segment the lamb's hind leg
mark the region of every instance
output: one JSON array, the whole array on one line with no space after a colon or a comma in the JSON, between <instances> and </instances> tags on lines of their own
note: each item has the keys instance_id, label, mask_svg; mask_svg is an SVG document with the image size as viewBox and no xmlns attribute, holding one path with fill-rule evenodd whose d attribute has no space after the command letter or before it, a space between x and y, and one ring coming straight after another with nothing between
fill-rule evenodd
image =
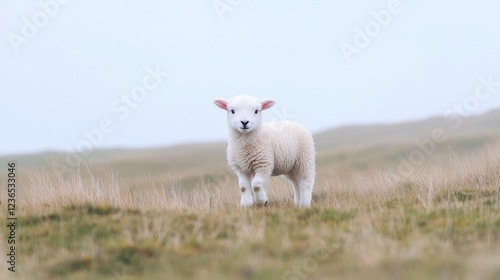
<instances>
[{"instance_id":1,"label":"lamb's hind leg","mask_svg":"<svg viewBox=\"0 0 500 280\"><path fill-rule=\"evenodd\" d=\"M300 202L300 190L298 182L292 174L287 174L286 176L290 183L291 183L293 190L294 205L297 207L299 206Z\"/></svg>"},{"instance_id":2,"label":"lamb's hind leg","mask_svg":"<svg viewBox=\"0 0 500 280\"><path fill-rule=\"evenodd\" d=\"M298 180L298 186L300 194L299 207L310 207L311 205L312 196L312 192L314 184L314 178L309 177L305 177Z\"/></svg>"}]
</instances>

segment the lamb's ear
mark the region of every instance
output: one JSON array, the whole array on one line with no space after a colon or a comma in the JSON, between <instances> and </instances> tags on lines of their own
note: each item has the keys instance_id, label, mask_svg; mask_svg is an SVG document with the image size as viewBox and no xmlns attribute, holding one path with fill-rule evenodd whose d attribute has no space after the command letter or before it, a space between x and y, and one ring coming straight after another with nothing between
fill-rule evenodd
<instances>
[{"instance_id":1,"label":"lamb's ear","mask_svg":"<svg viewBox=\"0 0 500 280\"><path fill-rule=\"evenodd\" d=\"M265 110L271 108L275 103L275 101L271 99L268 99L264 100L260 101L260 102L262 106L262 110Z\"/></svg>"},{"instance_id":2,"label":"lamb's ear","mask_svg":"<svg viewBox=\"0 0 500 280\"><path fill-rule=\"evenodd\" d=\"M213 103L222 109L225 110L227 110L227 107L228 101L224 99L216 99L212 102L215 102Z\"/></svg>"}]
</instances>

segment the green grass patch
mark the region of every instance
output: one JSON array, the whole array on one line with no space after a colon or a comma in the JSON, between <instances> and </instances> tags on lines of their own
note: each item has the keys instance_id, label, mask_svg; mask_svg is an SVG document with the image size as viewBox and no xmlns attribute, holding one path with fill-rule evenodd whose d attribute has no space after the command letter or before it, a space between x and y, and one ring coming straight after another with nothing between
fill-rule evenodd
<instances>
[{"instance_id":1,"label":"green grass patch","mask_svg":"<svg viewBox=\"0 0 500 280\"><path fill-rule=\"evenodd\" d=\"M344 211L323 207L314 207L310 209L274 208L223 210L203 212L183 210L156 212L144 212L90 205L70 206L50 215L22 217L22 245L19 252L21 257L34 256L39 263L34 269L43 268L43 275L51 279L85 278L108 279L117 275L125 275L134 279L163 279L161 275L171 275L175 279L209 279L205 275L217 275L218 279L273 279L285 277L325 277L331 273L342 275L347 279L358 279L365 276L372 262L378 263L372 275L386 276L391 270L399 277L410 279L440 279L444 272L452 274L458 264L488 239L493 248L500 245L500 218L495 206L479 205L478 194L465 191L463 202L478 203L470 207L425 210L419 203L410 204L406 201L390 200L384 208L364 209ZM410 257L405 254L406 248L415 248L419 253ZM426 260L436 257L443 263L442 268ZM416 269L401 270L398 264Z\"/></svg>"}]
</instances>

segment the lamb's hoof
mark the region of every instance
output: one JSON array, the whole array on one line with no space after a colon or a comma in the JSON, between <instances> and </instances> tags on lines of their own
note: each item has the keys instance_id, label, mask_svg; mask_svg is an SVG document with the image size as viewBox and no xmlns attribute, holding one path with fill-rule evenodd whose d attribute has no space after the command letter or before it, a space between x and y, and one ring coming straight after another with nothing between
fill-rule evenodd
<instances>
[{"instance_id":1,"label":"lamb's hoof","mask_svg":"<svg viewBox=\"0 0 500 280\"><path fill-rule=\"evenodd\" d=\"M264 202L263 204L261 203L255 203L254 205L258 208L260 208L267 207L268 203L268 201Z\"/></svg>"}]
</instances>

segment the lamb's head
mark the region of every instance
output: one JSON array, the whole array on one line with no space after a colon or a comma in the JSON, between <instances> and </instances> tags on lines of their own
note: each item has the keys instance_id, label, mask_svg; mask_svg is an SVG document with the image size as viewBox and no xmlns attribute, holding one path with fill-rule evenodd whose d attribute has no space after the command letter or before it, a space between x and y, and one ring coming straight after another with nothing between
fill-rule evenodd
<instances>
[{"instance_id":1,"label":"lamb's head","mask_svg":"<svg viewBox=\"0 0 500 280\"><path fill-rule=\"evenodd\" d=\"M262 123L262 116L261 112L271 107L275 104L275 100L268 99L260 101L252 96L245 95L234 96L231 100L219 99L214 100L215 104L222 109L227 111L227 120L230 128L240 133L248 133L254 131L260 127Z\"/></svg>"}]
</instances>

